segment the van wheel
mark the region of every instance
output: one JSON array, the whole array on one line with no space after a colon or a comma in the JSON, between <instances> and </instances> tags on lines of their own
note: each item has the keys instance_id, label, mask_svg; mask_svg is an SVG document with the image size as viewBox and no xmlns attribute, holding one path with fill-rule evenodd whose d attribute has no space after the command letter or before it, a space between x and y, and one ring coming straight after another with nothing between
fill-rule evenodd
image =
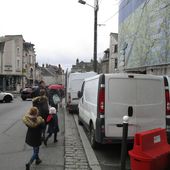
<instances>
[{"instance_id":1,"label":"van wheel","mask_svg":"<svg viewBox=\"0 0 170 170\"><path fill-rule=\"evenodd\" d=\"M90 140L90 143L93 149L97 149L98 148L98 144L95 140L95 131L93 125L91 125L90 128L90 132L89 136Z\"/></svg>"}]
</instances>

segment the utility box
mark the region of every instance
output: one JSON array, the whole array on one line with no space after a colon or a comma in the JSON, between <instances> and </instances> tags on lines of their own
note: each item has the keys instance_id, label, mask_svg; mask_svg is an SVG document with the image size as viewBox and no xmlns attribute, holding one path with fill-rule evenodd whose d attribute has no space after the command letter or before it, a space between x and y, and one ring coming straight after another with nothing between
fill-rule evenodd
<instances>
[{"instance_id":1,"label":"utility box","mask_svg":"<svg viewBox=\"0 0 170 170\"><path fill-rule=\"evenodd\" d=\"M166 129L158 128L156 129L150 130L135 134L134 143L133 149L129 151L130 158L131 170L165 170L170 169L169 167L170 167L169 161L170 159L170 146L167 141Z\"/></svg>"}]
</instances>

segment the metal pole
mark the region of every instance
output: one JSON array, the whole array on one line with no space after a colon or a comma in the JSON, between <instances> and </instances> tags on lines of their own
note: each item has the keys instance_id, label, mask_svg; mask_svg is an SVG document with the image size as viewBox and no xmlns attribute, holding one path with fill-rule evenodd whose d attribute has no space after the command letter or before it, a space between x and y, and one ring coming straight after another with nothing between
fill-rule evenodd
<instances>
[{"instance_id":1,"label":"metal pole","mask_svg":"<svg viewBox=\"0 0 170 170\"><path fill-rule=\"evenodd\" d=\"M98 7L98 0L95 0L94 15L94 55L93 53L94 61L93 65L94 67L94 72L97 72L97 21Z\"/></svg>"},{"instance_id":2,"label":"metal pole","mask_svg":"<svg viewBox=\"0 0 170 170\"><path fill-rule=\"evenodd\" d=\"M121 155L121 170L125 170L126 168L126 164L127 150L127 142L128 128L128 122L129 116L124 116L123 119L123 135L122 140Z\"/></svg>"}]
</instances>

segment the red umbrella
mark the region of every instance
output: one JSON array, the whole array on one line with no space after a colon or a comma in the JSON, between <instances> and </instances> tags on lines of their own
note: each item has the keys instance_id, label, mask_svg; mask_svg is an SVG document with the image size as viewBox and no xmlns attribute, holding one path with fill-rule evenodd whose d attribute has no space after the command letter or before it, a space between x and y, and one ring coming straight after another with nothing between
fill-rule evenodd
<instances>
[{"instance_id":1,"label":"red umbrella","mask_svg":"<svg viewBox=\"0 0 170 170\"><path fill-rule=\"evenodd\" d=\"M56 90L60 89L64 89L64 86L59 84L53 84L49 86L48 89L52 89Z\"/></svg>"}]
</instances>

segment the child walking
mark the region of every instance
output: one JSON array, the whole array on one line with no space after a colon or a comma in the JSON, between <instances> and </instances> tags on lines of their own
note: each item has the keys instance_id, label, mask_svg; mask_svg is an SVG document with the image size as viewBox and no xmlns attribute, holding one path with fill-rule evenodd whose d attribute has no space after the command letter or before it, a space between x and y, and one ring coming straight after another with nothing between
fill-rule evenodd
<instances>
[{"instance_id":1,"label":"child walking","mask_svg":"<svg viewBox=\"0 0 170 170\"><path fill-rule=\"evenodd\" d=\"M26 165L26 170L30 170L30 167L31 165L34 161L35 159L35 164L37 165L41 163L42 162L39 157L39 148L41 144L41 136L44 125L44 119L40 116L37 114L39 113L37 108L35 107L31 107L29 111L23 117L23 123L28 127L25 140L26 143L33 148L33 154L29 161Z\"/></svg>"},{"instance_id":2,"label":"child walking","mask_svg":"<svg viewBox=\"0 0 170 170\"><path fill-rule=\"evenodd\" d=\"M48 139L52 136L53 133L54 135L54 143L58 141L57 138L57 133L59 132L58 119L57 112L55 108L56 107L51 107L49 110L49 114L47 118L47 121L46 121L48 125L48 131L47 129L48 136L45 138L44 143L47 147L47 143Z\"/></svg>"}]
</instances>

